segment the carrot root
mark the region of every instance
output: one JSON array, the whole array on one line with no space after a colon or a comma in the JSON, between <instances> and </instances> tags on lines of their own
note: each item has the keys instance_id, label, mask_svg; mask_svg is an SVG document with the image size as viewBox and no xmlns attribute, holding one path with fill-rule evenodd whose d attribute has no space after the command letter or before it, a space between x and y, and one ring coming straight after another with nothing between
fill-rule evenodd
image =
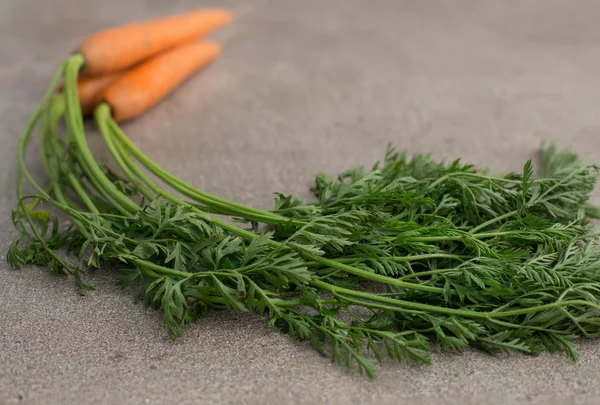
<instances>
[{"instance_id":1,"label":"carrot root","mask_svg":"<svg viewBox=\"0 0 600 405\"><path fill-rule=\"evenodd\" d=\"M99 99L110 106L113 119L117 122L129 120L143 113L156 104L185 80L194 73L217 58L221 52L221 47L218 43L211 41L197 41L168 50L126 72L118 79L110 85L100 94Z\"/></svg>"},{"instance_id":2,"label":"carrot root","mask_svg":"<svg viewBox=\"0 0 600 405\"><path fill-rule=\"evenodd\" d=\"M140 22L130 23L100 31L87 38L75 51L84 57L85 62L81 74L91 76L104 75L124 71L145 60L169 49L190 41L201 38L218 29L230 23L234 17L232 12L221 9L201 9L178 15Z\"/></svg>"},{"instance_id":3,"label":"carrot root","mask_svg":"<svg viewBox=\"0 0 600 405\"><path fill-rule=\"evenodd\" d=\"M114 73L116 74L94 77L80 77L77 82L77 89L82 111L82 115L85 117L90 117L95 108L100 102L100 96L103 90L118 79L123 73ZM62 85L59 89L62 93Z\"/></svg>"}]
</instances>

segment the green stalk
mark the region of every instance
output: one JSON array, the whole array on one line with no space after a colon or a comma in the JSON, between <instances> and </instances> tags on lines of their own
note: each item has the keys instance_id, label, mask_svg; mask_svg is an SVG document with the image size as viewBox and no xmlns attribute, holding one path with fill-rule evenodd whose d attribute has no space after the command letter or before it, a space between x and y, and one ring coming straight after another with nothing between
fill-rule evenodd
<instances>
[{"instance_id":1,"label":"green stalk","mask_svg":"<svg viewBox=\"0 0 600 405\"><path fill-rule=\"evenodd\" d=\"M431 292L442 294L444 290L441 288L428 286L420 284L410 283L404 282L398 279L385 276L370 272L329 259L322 257L309 254L305 254L306 257L313 261L328 267L336 269L370 280L407 289Z\"/></svg>"},{"instance_id":2,"label":"green stalk","mask_svg":"<svg viewBox=\"0 0 600 405\"><path fill-rule=\"evenodd\" d=\"M44 112L41 125L41 136L40 149L43 163L51 185L57 200L66 206L76 209L78 208L77 204L67 197L63 192L60 181L60 169L62 165L59 159L55 158L60 154L56 153L54 138L54 129L59 118L62 113L63 104L54 97L50 103L47 111ZM74 219L73 223L87 238L89 235L84 226L79 221Z\"/></svg>"},{"instance_id":3,"label":"green stalk","mask_svg":"<svg viewBox=\"0 0 600 405\"><path fill-rule=\"evenodd\" d=\"M76 86L77 73L83 59L74 55L62 64L52 85L66 71L65 95L50 100L50 88L30 118L19 143L17 177L18 212L16 224L23 236L35 243L33 251L53 266L62 265L82 285L78 271L59 258L45 243L44 228L24 203L23 178L36 190L33 199L49 202L68 215L80 230L75 239L85 236L83 247L91 243L99 249L91 263L102 264L118 259L137 268L153 281L151 286L158 295L165 293L159 305L165 310L165 322L171 335L177 324L183 326L188 319L185 299L192 297L213 307L228 306L244 311L249 308L269 308L271 325L275 317L315 343L327 335L332 339L335 359L340 345L363 365L358 339L366 332L371 345L371 334L390 339L396 345L393 335L402 324L399 316L395 327L385 325L379 330L368 329L370 321L354 315L348 305L357 305L368 311L416 315L417 320L410 324L431 332L447 327L451 335L471 345L489 344L526 350L543 344L545 338L562 342L567 351L571 335L595 336L599 324L591 312L600 310L600 303L594 298L600 290L600 284L592 274L579 285L571 285L580 273L591 274L597 255L585 255L578 268L571 263L572 256L580 254L583 247L565 248L562 242L531 258L541 263L540 278L560 278L558 283L540 281L533 274L532 293L525 284L506 285L503 275L491 269L489 278L508 290L505 299L499 300L485 288L479 291L484 295L479 303L462 303L459 284L452 288L450 300L444 300L444 290L419 277L461 271L461 266L409 274L399 278L388 277L355 267L357 262L370 260L347 250L337 260L314 254L293 243L293 237L283 242L270 240L266 251L262 245L255 251L236 245L240 238L250 240L261 235L231 224L211 214L219 213L276 225L290 224L308 227L307 223L225 200L203 192L180 180L153 162L131 142L112 119L108 105L101 105L95 112L96 122L109 151L130 182L146 198L153 200L163 198L180 207L187 207L205 221L226 231L227 238L203 252L203 259L215 263L232 253L231 270L214 264L215 271L208 270L204 261L197 262L193 252L205 243L191 236L180 242L163 230L172 225L176 235L180 230L176 219L169 223L162 215L147 222L138 216L142 208L114 185L95 159L86 140ZM497 224L520 212L513 211L449 236L411 236L373 228L376 234L373 243L403 242L450 242L515 236L488 248L519 246L519 237L536 236L535 229L503 232ZM286 287L285 278L295 279L291 273L302 261L314 271L296 274L304 288L309 287L310 294L330 293L334 298L315 298L320 305L334 305L333 311L343 310L364 324L339 320L325 310L314 316L304 314L295 308L306 304L296 296L297 290ZM447 267L448 261L466 261L470 267L472 250L457 243L457 253L433 246L435 253L424 253L429 249L419 248L413 255L384 257L387 262L407 263L433 260L432 268ZM42 190L26 169L25 154L32 133L40 117L42 121L42 160L50 181L50 191ZM338 286L331 274L342 273L355 275L347 281L368 280L400 288L388 289L388 293L371 293ZM520 182L466 173L451 173L432 183L435 188L454 175L481 177L499 183L489 185L495 192ZM140 258L130 249L145 243L166 257L164 265ZM203 204L206 209L184 201L158 186L153 180L166 182L170 187ZM69 143L65 148L57 137L55 128L64 111ZM268 268L270 259L281 259L282 272ZM217 242L223 232L210 229L208 243ZM16 245L14 263L29 262ZM552 201L557 195L558 184L542 195ZM511 329L528 329L536 334L503 334ZM190 272L169 264L174 256L176 263L189 263ZM81 208L66 196L74 191L82 202ZM243 297L244 286L257 304L253 305ZM481 331L474 332L467 319L478 321ZM62 159L71 147L75 147L73 159ZM565 231L555 238L562 241L574 232ZM406 291L421 291L427 293L403 297ZM555 256L558 264L547 264L547 259ZM427 346L423 335L418 335L418 343ZM239 238L228 245L234 234ZM472 256L475 262L482 253ZM559 267L568 261L569 268ZM548 235L543 233L536 241Z\"/></svg>"},{"instance_id":4,"label":"green stalk","mask_svg":"<svg viewBox=\"0 0 600 405\"><path fill-rule=\"evenodd\" d=\"M157 176L181 192L189 191L190 186L178 180L155 164L138 150L127 138L110 117L108 106L100 106L96 112L96 119L105 137L109 136L105 120L108 120L108 127L121 142L113 144L109 147L114 155L120 157L118 162L132 178L137 176L154 192L173 202L186 205L198 212L202 212L210 222L241 237L254 239L257 235L226 223L204 213L200 210L165 192L158 187L134 165L128 155L121 148L125 147L147 168ZM311 280L310 284L315 287L332 293L338 296L348 296L392 306L402 310L423 311L461 317L490 320L495 318L516 316L571 305L585 305L600 309L600 306L581 300L564 301L516 310L491 313L440 307L427 304L423 304L389 298L333 286L318 280ZM317 263L371 280L408 289L418 290L442 294L443 289L419 284L409 283L396 279L371 273L336 261L313 255L300 251L303 256ZM249 216L248 208L238 204L234 206L225 200L208 198L203 192L199 201L211 206L226 210L236 208L238 216ZM451 241L462 240L463 236L442 237L416 237L407 239L414 241ZM489 232L469 235L481 239L509 235L515 232ZM287 245L272 240L271 245L276 248ZM200 197L194 193L191 193L195 198ZM268 220L274 219L270 213ZM152 268L157 265L148 265ZM264 212L259 211L262 216ZM264 216L261 221L265 220Z\"/></svg>"},{"instance_id":5,"label":"green stalk","mask_svg":"<svg viewBox=\"0 0 600 405\"><path fill-rule=\"evenodd\" d=\"M409 289L432 292L440 294L444 292L441 288L403 282L394 278L380 275L340 263L336 261L313 255L298 249L297 251L307 259L328 267L330 267L374 281ZM211 216L194 206L168 193L164 190L160 188L151 180L138 168L134 164L130 164L126 159L122 159L128 164L127 169L140 178L153 192L174 203L184 205L196 212L203 215L203 218L222 228L236 235L246 239L252 239L260 236L253 232L247 231ZM107 105L101 105L95 109L95 118L98 123L108 119L109 126L114 134L122 140L127 137L117 135L122 132L110 117L110 111ZM288 246L283 243L275 241L270 241L270 245L276 248L280 248ZM114 147L123 158L126 154L119 150L120 145L115 142ZM104 129L104 124L100 124Z\"/></svg>"},{"instance_id":6,"label":"green stalk","mask_svg":"<svg viewBox=\"0 0 600 405\"><path fill-rule=\"evenodd\" d=\"M63 94L58 94L53 97L48 110L49 122L47 129L42 136L42 148L45 148L48 154L53 157L55 166L58 166L59 173L67 179L72 189L91 213L99 214L100 211L90 197L90 192L79 180L79 176L75 174L68 166L68 158L67 153L62 147L56 134L56 128L60 119L64 116L65 110L65 98ZM78 209L77 205L69 198L65 195L60 186L60 178L54 182L56 187L55 193L59 202L73 208ZM107 204L101 197L93 196L99 198L103 204ZM92 184L97 184L96 179L92 179ZM80 229L85 235L86 233L81 227ZM47 168L47 172L51 173L50 169ZM103 217L99 217L101 221Z\"/></svg>"},{"instance_id":7,"label":"green stalk","mask_svg":"<svg viewBox=\"0 0 600 405\"><path fill-rule=\"evenodd\" d=\"M491 181L499 182L515 184L520 184L523 182L520 180L515 180L498 177L482 175L480 174L465 172L455 172L444 175L437 180L429 185L428 188L434 188L438 186L447 180L453 177L460 177L460 176L476 178L493 182ZM536 180L540 181L541 179Z\"/></svg>"},{"instance_id":8,"label":"green stalk","mask_svg":"<svg viewBox=\"0 0 600 405\"><path fill-rule=\"evenodd\" d=\"M66 202L66 198L60 187L55 187L60 183L59 172L56 166L50 162L52 160L54 150L51 144L51 129L54 122L55 111L59 108L55 100L57 99L53 97L49 104L48 110L43 112L41 118L41 131L40 154L43 165L48 176L49 182L52 189L58 200L66 205L72 205Z\"/></svg>"},{"instance_id":9,"label":"green stalk","mask_svg":"<svg viewBox=\"0 0 600 405\"><path fill-rule=\"evenodd\" d=\"M561 179L552 186L550 187L542 194L536 199L541 200L542 200L547 197L549 193L553 191L561 185L566 183L572 178L576 175L581 173L582 171L586 171L590 169L591 168L595 168L593 169L598 170L598 166L594 165L590 165L590 166L583 167L570 173L570 174Z\"/></svg>"},{"instance_id":10,"label":"green stalk","mask_svg":"<svg viewBox=\"0 0 600 405\"><path fill-rule=\"evenodd\" d=\"M111 154L127 178L140 192L144 197L150 201L153 201L156 197L143 183L139 181L139 177L135 177L129 164L125 162L126 158L116 146L105 119L97 119L96 123L103 138ZM99 110L98 114L102 114L102 110Z\"/></svg>"},{"instance_id":11,"label":"green stalk","mask_svg":"<svg viewBox=\"0 0 600 405\"><path fill-rule=\"evenodd\" d=\"M205 302L217 304L225 305L228 303L222 297L206 296L192 296L195 298ZM277 307L286 308L292 308L297 306L301 306L306 305L300 300L278 300L277 303ZM338 303L338 299L327 299L323 298L319 299L319 303L323 305L334 304Z\"/></svg>"},{"instance_id":12,"label":"green stalk","mask_svg":"<svg viewBox=\"0 0 600 405\"><path fill-rule=\"evenodd\" d=\"M54 157L55 163L60 171L59 173L65 174L71 186L77 195L91 212L98 214L99 211L72 172L66 169L66 164L61 158L60 147L57 141L56 132L56 127L65 110L64 97L58 95L53 98L48 111L49 120L47 129L42 136L42 148L47 152L42 155L49 154ZM63 192L60 186L60 178L58 177L53 180L55 189L55 193L58 200L62 203L69 206L76 207L75 203L70 200ZM50 174L52 171L48 166L46 171ZM49 159L46 155L46 161ZM47 165L51 164L47 161Z\"/></svg>"},{"instance_id":13,"label":"green stalk","mask_svg":"<svg viewBox=\"0 0 600 405\"><path fill-rule=\"evenodd\" d=\"M122 131L110 116L110 109L108 105L102 104L96 109L101 121L106 121L113 131L114 134L141 164L163 181L187 197L192 199L198 202L215 208L232 216L238 216L261 222L275 225L285 223L304 224L304 222L298 221L269 212L249 207L238 203L232 202L199 190L169 173L160 167L136 147Z\"/></svg>"},{"instance_id":14,"label":"green stalk","mask_svg":"<svg viewBox=\"0 0 600 405\"><path fill-rule=\"evenodd\" d=\"M140 208L136 204L116 188L116 186L107 178L98 165L93 157L85 139L81 110L76 84L78 73L84 62L82 55L75 55L70 58L66 67L64 88L66 105L66 113L65 117L70 138L75 144L78 150L78 155L83 168L86 172L89 178L97 181L96 187L106 191L106 198L115 201L111 201L116 208L123 213L134 213Z\"/></svg>"},{"instance_id":15,"label":"green stalk","mask_svg":"<svg viewBox=\"0 0 600 405\"><path fill-rule=\"evenodd\" d=\"M411 241L416 242L434 242L455 241L459 241L463 240L464 236L462 234L458 236L434 236L416 237L412 237L404 238L403 240ZM505 231L501 232L487 232L475 234L469 234L469 236L478 239L485 239L498 237L503 236L507 236L515 234L517 235L521 232L515 231Z\"/></svg>"},{"instance_id":16,"label":"green stalk","mask_svg":"<svg viewBox=\"0 0 600 405\"><path fill-rule=\"evenodd\" d=\"M445 269L441 269L426 271L419 272L406 275L399 278L401 280L405 280L425 276L441 274L456 272L460 272L464 271L464 269L456 268L447 268Z\"/></svg>"},{"instance_id":17,"label":"green stalk","mask_svg":"<svg viewBox=\"0 0 600 405\"><path fill-rule=\"evenodd\" d=\"M519 211L515 210L499 216L489 220L475 227L469 231L469 233L474 234L478 231L487 227L495 223L511 217L517 215L518 215Z\"/></svg>"},{"instance_id":18,"label":"green stalk","mask_svg":"<svg viewBox=\"0 0 600 405\"><path fill-rule=\"evenodd\" d=\"M224 221L208 215L203 211L193 205L182 200L170 194L156 185L153 181L134 164L126 158L127 152L125 152L119 142L112 144L121 157L126 157L122 160L127 164L127 168L133 174L143 181L144 184L158 196L160 196L176 204L185 206L202 216L206 220L245 239L251 239L257 237L255 233L241 229ZM109 117L101 104L95 111L95 117L97 122L107 119ZM112 130L114 135L114 127Z\"/></svg>"},{"instance_id":19,"label":"green stalk","mask_svg":"<svg viewBox=\"0 0 600 405\"><path fill-rule=\"evenodd\" d=\"M20 201L23 195L22 190L22 181L24 177L30 185L45 199L50 199L49 194L42 188L38 185L29 172L25 164L25 153L34 129L42 114L43 107L50 101L53 92L65 68L66 63L63 62L53 78L49 87L36 108L30 117L21 136L18 147L17 174L16 188L17 196Z\"/></svg>"},{"instance_id":20,"label":"green stalk","mask_svg":"<svg viewBox=\"0 0 600 405\"><path fill-rule=\"evenodd\" d=\"M438 259L445 259L462 260L468 257L458 255L439 253L433 253L431 254L426 254L403 256L394 256L385 258L397 263L401 263L417 261L421 260ZM350 263L354 262L368 259L368 257L351 256L353 257L334 258L335 261L341 263Z\"/></svg>"},{"instance_id":21,"label":"green stalk","mask_svg":"<svg viewBox=\"0 0 600 405\"><path fill-rule=\"evenodd\" d=\"M52 249L48 248L33 219L30 212L24 203L23 188L23 179L25 179L43 199L52 201L49 194L44 189L38 185L29 172L25 163L25 154L31 138L34 129L42 114L44 106L48 104L61 76L65 70L68 60L60 64L61 66L56 72L49 86L37 107L31 115L24 129L19 142L17 154L16 191L18 202L18 210L23 212L34 236L46 252L50 256L65 269L73 274L80 288L87 289L93 289L82 282L77 272L71 270L71 266L64 262ZM62 204L54 202L54 205L60 208ZM63 210L69 207L62 205Z\"/></svg>"},{"instance_id":22,"label":"green stalk","mask_svg":"<svg viewBox=\"0 0 600 405\"><path fill-rule=\"evenodd\" d=\"M582 300L572 300L568 301L558 300L555 302L534 307L512 310L501 312L481 312L442 307L379 296L375 294L357 291L341 287L331 285L318 280L312 280L311 285L341 297L348 296L390 305L384 309L400 312L404 309L415 311L436 313L446 315L477 319L485 319L490 320L494 318L504 318L538 312L570 305L583 305L589 308L600 310L600 305ZM362 305L369 306L369 302Z\"/></svg>"},{"instance_id":23,"label":"green stalk","mask_svg":"<svg viewBox=\"0 0 600 405\"><path fill-rule=\"evenodd\" d=\"M143 266L149 269L160 272L162 274L168 275L181 278L188 278L198 274L199 273L193 273L185 272L168 268L154 263L149 261L143 260L133 256L128 256L119 259L124 259L139 266ZM215 274L214 272L210 272L211 274Z\"/></svg>"}]
</instances>

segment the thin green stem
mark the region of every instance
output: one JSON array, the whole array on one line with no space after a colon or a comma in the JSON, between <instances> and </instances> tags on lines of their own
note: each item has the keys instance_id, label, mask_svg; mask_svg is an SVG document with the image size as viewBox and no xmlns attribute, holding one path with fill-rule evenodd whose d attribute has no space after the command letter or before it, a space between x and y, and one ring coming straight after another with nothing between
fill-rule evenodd
<instances>
[{"instance_id":1,"label":"thin green stem","mask_svg":"<svg viewBox=\"0 0 600 405\"><path fill-rule=\"evenodd\" d=\"M28 210L33 211L38 204L42 201L42 198L38 197L34 197L32 202L27 204L26 207ZM50 184L44 189L49 196L54 190L54 188L52 184Z\"/></svg>"},{"instance_id":2,"label":"thin green stem","mask_svg":"<svg viewBox=\"0 0 600 405\"><path fill-rule=\"evenodd\" d=\"M191 210L202 216L202 218L232 233L245 239L252 239L258 237L258 235L250 231L245 230L230 224L224 221L211 216L207 214L199 208L176 197L168 193L159 187L144 173L134 164L129 164L128 169L136 176L151 190L156 193L157 197L161 197L176 204L186 206ZM97 108L95 113L98 120L105 119L110 116L103 113L103 104ZM125 156L126 152L121 149L121 145L117 141L114 145L116 149L121 156Z\"/></svg>"},{"instance_id":3,"label":"thin green stem","mask_svg":"<svg viewBox=\"0 0 600 405\"><path fill-rule=\"evenodd\" d=\"M217 276L230 277L235 276L236 270L235 273L230 273L223 271L216 271L194 272L195 273L172 269L137 257L129 255L124 255L119 257L120 260L125 260L137 265L142 266L159 273L176 277L181 278L208 277Z\"/></svg>"},{"instance_id":4,"label":"thin green stem","mask_svg":"<svg viewBox=\"0 0 600 405\"><path fill-rule=\"evenodd\" d=\"M110 152L117 163L123 171L124 174L142 195L150 201L153 201L156 197L144 184L139 181L139 177L136 177L131 170L130 159L126 162L126 156L122 154L120 149L118 148L113 140L113 136L109 128L105 119L101 116L95 121L103 138ZM102 114L102 109L97 110L97 114Z\"/></svg>"},{"instance_id":5,"label":"thin green stem","mask_svg":"<svg viewBox=\"0 0 600 405\"><path fill-rule=\"evenodd\" d=\"M313 255L298 249L297 251L307 259L321 264L330 267L374 281L409 289L439 293L443 293L443 289L440 288L403 282L393 278L380 275L340 263L336 261ZM253 239L259 237L256 233L244 230L207 214L198 208L168 193L164 190L160 188L151 180L135 165L129 165L128 167L134 175L140 178L153 192L174 203L186 206L195 212L201 215L206 220L221 228L245 239ZM115 135L121 131L116 124L111 125L110 111L107 105L100 105L95 112L95 116L98 121L108 120L109 127ZM275 248L280 248L288 245L275 241L270 241L269 244ZM120 146L118 142L114 144L120 154L124 157L124 153L119 150ZM124 137L119 137L122 141Z\"/></svg>"},{"instance_id":6,"label":"thin green stem","mask_svg":"<svg viewBox=\"0 0 600 405\"><path fill-rule=\"evenodd\" d=\"M459 235L457 236L436 236L414 237L403 238L402 240L417 242L432 242L455 241L459 241L463 240L466 235ZM517 231L505 231L501 232L490 232L474 234L467 235L476 239L485 239L513 235L517 235L521 234Z\"/></svg>"},{"instance_id":7,"label":"thin green stem","mask_svg":"<svg viewBox=\"0 0 600 405\"><path fill-rule=\"evenodd\" d=\"M60 161L56 159L56 156L53 139L55 126L61 114L61 104L55 96L50 103L47 111L44 112L41 124L41 136L40 149L43 163L51 185L53 187L54 193L58 202L70 207L77 208L77 204L64 194L61 186L60 175ZM73 220L74 224L83 235L89 236L85 228L79 220Z\"/></svg>"},{"instance_id":8,"label":"thin green stem","mask_svg":"<svg viewBox=\"0 0 600 405\"><path fill-rule=\"evenodd\" d=\"M516 215L520 212L516 210L515 210L499 216L495 218L489 220L475 227L469 231L469 233L474 234L478 231L487 227L495 223L511 217Z\"/></svg>"},{"instance_id":9,"label":"thin green stem","mask_svg":"<svg viewBox=\"0 0 600 405\"><path fill-rule=\"evenodd\" d=\"M376 274L333 260L299 251L306 258L318 264L336 269L374 281L403 288L438 293L443 293L443 289L436 287L406 282L393 278ZM138 168L127 161L126 154L119 150L121 144L115 143L115 150L124 158L122 162L132 174L139 178L155 193L177 204L183 204L204 215L207 220L224 229L244 238L251 239L258 236L255 234L224 222L204 213L199 209L167 193L155 184ZM104 127L102 121L107 120L110 128L115 136L121 140L125 146L130 142L110 117L109 107L101 104L96 111L96 119ZM440 236L438 237L411 237L406 239L413 241L449 241L462 240L464 236ZM509 235L514 232L490 232L477 234L469 236L482 239ZM136 153L135 147L127 148L138 158L144 159L145 156ZM275 247L281 247L286 245L272 240L271 245ZM149 161L147 167L152 171L152 165ZM159 168L154 168L155 172L164 172Z\"/></svg>"},{"instance_id":10,"label":"thin green stem","mask_svg":"<svg viewBox=\"0 0 600 405\"><path fill-rule=\"evenodd\" d=\"M62 154L60 146L57 140L56 129L58 122L64 113L65 109L64 97L61 95L56 95L52 100L49 110L49 125L47 131L42 140L42 144L47 143L47 151L53 160L53 167L56 167L58 171L58 176L65 175L71 186L77 195L91 212L98 214L100 212L82 187L77 178L71 171L67 169L67 163L61 159ZM60 178L58 177L54 180L57 198L60 202L66 205L77 207L74 202L70 202L68 198L63 192L60 186ZM50 174L53 170L46 170Z\"/></svg>"},{"instance_id":11,"label":"thin green stem","mask_svg":"<svg viewBox=\"0 0 600 405\"><path fill-rule=\"evenodd\" d=\"M57 84L64 71L66 63L63 62L51 81L51 84L42 98L42 99L30 117L25 127L20 139L18 149L18 158L16 186L17 195L20 201L22 197L23 176L31 186L45 199L50 199L49 194L41 187L37 183L26 168L25 159L25 153L34 129L41 116L44 106L48 103Z\"/></svg>"},{"instance_id":12,"label":"thin green stem","mask_svg":"<svg viewBox=\"0 0 600 405\"><path fill-rule=\"evenodd\" d=\"M53 121L51 117L52 115L51 111L56 110L55 99L54 97L50 102L48 109L43 112L41 118L41 125L40 123L41 135L40 150L41 160L46 172L53 191L59 201L64 202L65 198L60 187L55 187L55 184L59 184L59 172L56 167L55 162L51 140L51 130Z\"/></svg>"},{"instance_id":13,"label":"thin green stem","mask_svg":"<svg viewBox=\"0 0 600 405\"><path fill-rule=\"evenodd\" d=\"M241 204L226 200L202 191L181 180L164 170L138 149L121 130L118 125L114 122L110 116L110 111L108 105L102 104L96 110L96 114L100 117L100 121L106 121L112 129L114 134L137 160L156 176L179 192L195 201L215 208L232 216L239 216L261 222L272 224L292 223L301 225L305 222L295 220L265 211L252 208Z\"/></svg>"},{"instance_id":14,"label":"thin green stem","mask_svg":"<svg viewBox=\"0 0 600 405\"><path fill-rule=\"evenodd\" d=\"M515 180L498 177L482 175L480 174L465 172L454 172L445 175L441 177L437 180L429 185L428 188L435 188L449 179L453 177L469 177L478 178L483 180L499 182L516 184L520 184L522 182L519 180Z\"/></svg>"},{"instance_id":15,"label":"thin green stem","mask_svg":"<svg viewBox=\"0 0 600 405\"><path fill-rule=\"evenodd\" d=\"M316 262L326 266L341 270L347 273L355 275L374 281L403 288L414 290L424 291L442 294L443 290L442 288L434 287L418 284L404 282L398 279L381 275L343 264L336 261L313 255L307 255L307 257Z\"/></svg>"},{"instance_id":16,"label":"thin green stem","mask_svg":"<svg viewBox=\"0 0 600 405\"><path fill-rule=\"evenodd\" d=\"M582 171L589 170L591 167L596 168L596 167L597 166L593 165L592 166L588 166L575 170L568 175L558 181L552 186L547 189L544 193L539 196L536 200L541 201L548 196L548 194L555 190L558 187L566 183L573 177L582 172ZM572 193L568 192L570 193L566 193L564 194L569 195Z\"/></svg>"},{"instance_id":17,"label":"thin green stem","mask_svg":"<svg viewBox=\"0 0 600 405\"><path fill-rule=\"evenodd\" d=\"M424 276L443 274L448 273L464 271L462 269L458 268L450 268L448 269L440 269L413 273L400 277L399 280L405 280L414 278L418 278Z\"/></svg>"},{"instance_id":18,"label":"thin green stem","mask_svg":"<svg viewBox=\"0 0 600 405\"><path fill-rule=\"evenodd\" d=\"M416 261L434 259L445 259L462 260L468 257L463 255L458 255L439 253L434 253L430 254L413 255L405 256L396 256L386 257L386 259L397 263L411 262ZM351 263L358 261L365 261L370 260L368 256L364 257L358 256L352 256L348 257L338 258L333 259L337 262L346 264Z\"/></svg>"},{"instance_id":19,"label":"thin green stem","mask_svg":"<svg viewBox=\"0 0 600 405\"><path fill-rule=\"evenodd\" d=\"M107 199L112 197L115 208L124 213L134 213L140 208L136 204L120 191L116 187L106 176L102 171L93 157L86 141L84 131L80 104L76 85L78 73L84 61L82 55L76 55L70 58L66 68L64 89L66 105L66 112L65 117L69 133L78 150L77 156L80 158L80 161L89 178L97 182L95 185L106 192L101 194L106 195Z\"/></svg>"},{"instance_id":20,"label":"thin green stem","mask_svg":"<svg viewBox=\"0 0 600 405\"><path fill-rule=\"evenodd\" d=\"M200 295L192 295L192 297L202 301L210 303L226 305L227 303L224 298L220 297ZM278 300L276 303L277 307L286 308L293 308L293 307L306 305L300 300ZM319 299L319 303L322 305L336 304L339 301L336 299Z\"/></svg>"},{"instance_id":21,"label":"thin green stem","mask_svg":"<svg viewBox=\"0 0 600 405\"><path fill-rule=\"evenodd\" d=\"M23 177L43 199L51 200L48 193L38 185L29 172L26 166L25 154L35 127L41 116L44 106L48 104L61 76L65 70L69 60L63 62L55 74L49 86L37 107L31 115L25 127L20 139L17 154L16 191L18 202L18 209L23 212L35 238L43 248L56 262L61 264L66 270L72 268L60 258L53 250L48 247L38 229L29 211L24 203L23 190ZM92 288L82 283L76 271L68 270L73 274L78 284L82 288L90 289ZM68 207L55 202L54 205L68 210Z\"/></svg>"},{"instance_id":22,"label":"thin green stem","mask_svg":"<svg viewBox=\"0 0 600 405\"><path fill-rule=\"evenodd\" d=\"M168 268L154 263L152 262L140 259L134 256L124 256L119 259L126 260L130 262L139 266L143 266L151 270L159 272L163 274L183 278L188 278L198 273L185 272ZM212 272L208 273L211 274Z\"/></svg>"},{"instance_id":23,"label":"thin green stem","mask_svg":"<svg viewBox=\"0 0 600 405\"><path fill-rule=\"evenodd\" d=\"M378 296L374 294L357 291L331 285L318 280L312 280L311 285L339 296L348 296L395 306L399 309L404 309L464 317L469 318L481 319L504 318L538 312L570 305L583 305L587 307L600 310L600 305L582 300L559 301L534 307L512 310L501 312L481 312L435 306L433 305L407 301ZM391 310L395 307L387 307Z\"/></svg>"}]
</instances>

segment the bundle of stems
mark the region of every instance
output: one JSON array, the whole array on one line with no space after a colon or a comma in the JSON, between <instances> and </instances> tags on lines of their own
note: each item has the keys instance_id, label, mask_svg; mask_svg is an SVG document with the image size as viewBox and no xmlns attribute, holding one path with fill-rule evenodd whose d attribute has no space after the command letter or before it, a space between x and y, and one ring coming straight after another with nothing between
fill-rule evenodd
<instances>
[{"instance_id":1,"label":"bundle of stems","mask_svg":"<svg viewBox=\"0 0 600 405\"><path fill-rule=\"evenodd\" d=\"M186 324L215 309L264 312L269 326L275 326L294 338L309 340L318 351L374 379L375 363L386 355L403 362L430 363L430 347L437 342L444 349L461 351L470 346L490 352L512 350L535 355L545 350L566 352L574 361L578 356L574 339L600 335L600 253L590 219L599 212L588 203L598 175L598 166L582 163L575 154L544 145L540 158L540 175L534 175L533 162L527 161L522 172L495 176L457 160L449 164L434 161L429 155L408 156L389 147L384 160L368 170L355 166L333 179L318 173L313 190L316 199L306 203L297 197L278 194L274 210L266 211L235 203L201 191L158 166L131 141L114 120L106 103L95 108L94 121L120 174L97 161L87 143L76 83L84 60L76 54L63 62L44 98L31 117L19 143L17 181L18 206L13 213L13 223L21 233L8 250L8 261L15 269L30 264L46 266L52 274L71 275L82 289L91 289L81 277L83 267L120 269L119 285L136 287L135 299L162 311L169 336L177 339ZM33 134L37 132L48 185L39 185L27 169L25 156ZM61 225L55 215L41 205L68 216L70 226ZM61 77L65 80L62 94L54 90ZM61 121L66 129L65 137L58 136ZM33 190L32 194L24 194L25 181ZM81 265L75 265L71 257L77 257Z\"/></svg>"}]
</instances>

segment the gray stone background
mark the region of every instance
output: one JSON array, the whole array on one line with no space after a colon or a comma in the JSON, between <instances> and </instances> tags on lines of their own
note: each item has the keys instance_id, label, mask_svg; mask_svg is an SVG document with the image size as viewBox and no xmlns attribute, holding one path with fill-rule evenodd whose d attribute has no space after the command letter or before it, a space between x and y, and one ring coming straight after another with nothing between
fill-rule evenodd
<instances>
[{"instance_id":1,"label":"gray stone background","mask_svg":"<svg viewBox=\"0 0 600 405\"><path fill-rule=\"evenodd\" d=\"M590 0L449 1L385 0L274 0L232 27L238 34L228 43L222 57L142 117L123 127L133 140L155 160L176 175L214 194L258 207L271 208L274 191L305 195L317 171L335 174L353 164L371 164L382 157L388 141L411 152L433 152L436 158L458 158L499 171L519 170L544 139L572 148L588 161L600 162L600 47L599 2ZM308 347L264 327L262 317L217 311L186 330L179 344L170 343L157 312L133 305L131 295L114 287L114 272L99 272L86 276L97 290L81 297L72 283L47 276L42 269L9 270L3 259L0 265L0 404L158 404L373 403L442 404L598 404L600 369L600 341L581 342L581 361L574 366L565 356L544 354L536 358L512 354L493 358L471 350L461 355L434 353L432 366L408 367L388 361L379 367L375 383L346 372ZM61 60L92 31L132 20L173 14L205 5L237 6L241 1L212 2L189 0L2 0L0 7L0 249L3 256L15 233L8 218L15 203L14 178L18 135ZM98 156L104 153L98 134L91 128L88 138ZM33 152L29 161L32 171L42 177L41 165Z\"/></svg>"}]
</instances>

